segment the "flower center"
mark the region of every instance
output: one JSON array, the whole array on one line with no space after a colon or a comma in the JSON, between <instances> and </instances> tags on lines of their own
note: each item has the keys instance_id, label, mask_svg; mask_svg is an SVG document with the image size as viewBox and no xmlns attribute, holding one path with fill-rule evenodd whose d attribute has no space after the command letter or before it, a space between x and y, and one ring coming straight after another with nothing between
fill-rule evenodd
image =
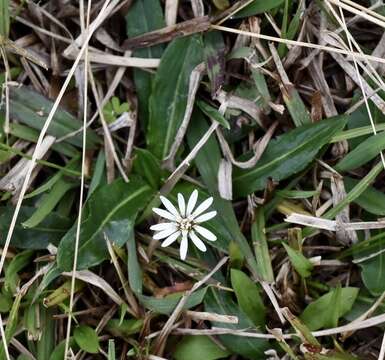
<instances>
[{"instance_id":1,"label":"flower center","mask_svg":"<svg viewBox=\"0 0 385 360\"><path fill-rule=\"evenodd\" d=\"M179 227L181 231L187 231L191 230L192 226L192 223L188 218L184 218L179 221Z\"/></svg>"}]
</instances>

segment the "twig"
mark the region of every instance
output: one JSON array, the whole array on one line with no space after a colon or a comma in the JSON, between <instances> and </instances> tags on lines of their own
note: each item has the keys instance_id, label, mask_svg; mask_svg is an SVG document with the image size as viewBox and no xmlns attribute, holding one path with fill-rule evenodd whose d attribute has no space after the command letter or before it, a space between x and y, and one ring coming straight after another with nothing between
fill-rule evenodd
<instances>
[{"instance_id":1,"label":"twig","mask_svg":"<svg viewBox=\"0 0 385 360\"><path fill-rule=\"evenodd\" d=\"M197 33L203 32L208 30L210 26L210 22L208 16L204 16L202 17L196 18L189 20L157 30L149 32L139 36L127 39L123 44L122 48L126 50L131 50L137 48L147 47L166 42L168 42L176 38L183 37Z\"/></svg>"}]
</instances>

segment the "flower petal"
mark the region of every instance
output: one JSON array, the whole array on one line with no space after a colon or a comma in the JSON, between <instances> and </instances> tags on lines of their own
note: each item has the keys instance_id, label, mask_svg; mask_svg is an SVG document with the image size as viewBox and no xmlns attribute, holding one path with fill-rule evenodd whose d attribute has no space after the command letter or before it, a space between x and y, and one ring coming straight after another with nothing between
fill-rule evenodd
<instances>
[{"instance_id":1,"label":"flower petal","mask_svg":"<svg viewBox=\"0 0 385 360\"><path fill-rule=\"evenodd\" d=\"M199 234L205 238L210 241L216 241L217 239L216 235L207 229L201 226L197 225L195 225L194 228Z\"/></svg>"},{"instance_id":2,"label":"flower petal","mask_svg":"<svg viewBox=\"0 0 385 360\"><path fill-rule=\"evenodd\" d=\"M173 222L165 222L163 223L159 223L151 226L150 229L154 231L160 231L165 230L172 227L174 227L177 225Z\"/></svg>"},{"instance_id":3,"label":"flower petal","mask_svg":"<svg viewBox=\"0 0 385 360\"><path fill-rule=\"evenodd\" d=\"M213 202L213 197L210 197L200 204L192 214L192 218L193 218L201 214L210 207Z\"/></svg>"},{"instance_id":4,"label":"flower petal","mask_svg":"<svg viewBox=\"0 0 385 360\"><path fill-rule=\"evenodd\" d=\"M178 211L172 203L168 199L163 196L160 196L160 199L163 204L169 212L175 216L177 218L181 217Z\"/></svg>"},{"instance_id":5,"label":"flower petal","mask_svg":"<svg viewBox=\"0 0 385 360\"><path fill-rule=\"evenodd\" d=\"M196 204L198 196L198 191L195 189L192 193L188 201L186 213L186 216L189 216L192 212Z\"/></svg>"},{"instance_id":6,"label":"flower petal","mask_svg":"<svg viewBox=\"0 0 385 360\"><path fill-rule=\"evenodd\" d=\"M184 197L181 193L178 193L177 198L178 196L178 203L180 214L183 218L185 215L186 209L186 205Z\"/></svg>"},{"instance_id":7,"label":"flower petal","mask_svg":"<svg viewBox=\"0 0 385 360\"><path fill-rule=\"evenodd\" d=\"M166 238L171 235L177 231L177 228L175 227L171 228L169 228L165 230L158 232L153 235L153 239L158 240Z\"/></svg>"},{"instance_id":8,"label":"flower petal","mask_svg":"<svg viewBox=\"0 0 385 360\"><path fill-rule=\"evenodd\" d=\"M189 235L191 239L194 244L200 251L205 252L207 249L205 245L202 240L198 238L194 231L191 230L189 233Z\"/></svg>"},{"instance_id":9,"label":"flower petal","mask_svg":"<svg viewBox=\"0 0 385 360\"><path fill-rule=\"evenodd\" d=\"M188 243L187 232L183 232L182 235L182 239L180 247L180 256L181 260L185 260L186 258L187 253L188 249Z\"/></svg>"},{"instance_id":10,"label":"flower petal","mask_svg":"<svg viewBox=\"0 0 385 360\"><path fill-rule=\"evenodd\" d=\"M158 215L169 220L175 221L176 219L176 217L172 214L165 210L157 208L153 208L152 210Z\"/></svg>"},{"instance_id":11,"label":"flower petal","mask_svg":"<svg viewBox=\"0 0 385 360\"><path fill-rule=\"evenodd\" d=\"M204 214L196 218L194 218L194 222L197 223L199 223L207 221L215 217L217 213L216 211L211 211L209 212Z\"/></svg>"},{"instance_id":12,"label":"flower petal","mask_svg":"<svg viewBox=\"0 0 385 360\"><path fill-rule=\"evenodd\" d=\"M166 247L170 245L177 240L181 233L182 232L178 231L177 232L171 235L163 241L161 245L162 247Z\"/></svg>"}]
</instances>

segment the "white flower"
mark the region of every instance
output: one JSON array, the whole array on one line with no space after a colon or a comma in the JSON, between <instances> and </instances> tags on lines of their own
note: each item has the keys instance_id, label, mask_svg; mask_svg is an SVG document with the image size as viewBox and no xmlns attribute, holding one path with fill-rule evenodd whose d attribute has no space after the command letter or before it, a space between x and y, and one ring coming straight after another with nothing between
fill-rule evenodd
<instances>
[{"instance_id":1,"label":"white flower","mask_svg":"<svg viewBox=\"0 0 385 360\"><path fill-rule=\"evenodd\" d=\"M186 257L188 248L188 237L198 249L204 252L206 251L206 247L203 241L199 238L197 234L209 241L214 241L218 238L212 232L200 225L201 223L209 220L216 216L216 211L212 211L204 213L211 205L213 201L212 197L205 200L194 210L198 196L198 191L194 189L186 205L185 199L182 194L178 194L178 210L166 197L160 196L160 200L168 211L158 208L153 208L153 211L158 215L170 221L157 224L149 227L156 232L153 237L156 240L163 240L161 246L166 247L174 243L177 239L181 237L180 256L183 261Z\"/></svg>"}]
</instances>

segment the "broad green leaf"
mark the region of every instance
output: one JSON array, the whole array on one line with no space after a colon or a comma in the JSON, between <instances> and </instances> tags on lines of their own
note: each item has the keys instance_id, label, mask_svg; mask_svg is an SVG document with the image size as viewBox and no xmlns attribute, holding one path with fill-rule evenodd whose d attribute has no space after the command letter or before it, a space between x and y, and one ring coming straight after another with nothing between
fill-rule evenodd
<instances>
[{"instance_id":1,"label":"broad green leaf","mask_svg":"<svg viewBox=\"0 0 385 360\"><path fill-rule=\"evenodd\" d=\"M269 1L254 0L254 1L243 9L237 12L234 17L237 18L242 18L251 16L263 13L275 8L281 5L284 1L285 0L267 0Z\"/></svg>"},{"instance_id":2,"label":"broad green leaf","mask_svg":"<svg viewBox=\"0 0 385 360\"><path fill-rule=\"evenodd\" d=\"M170 315L177 305L184 293L175 293L160 299L144 295L137 295L139 300L143 306L152 311L156 313L161 314ZM207 292L207 288L202 288L192 293L192 294L188 299L183 309L189 309L196 306L202 302Z\"/></svg>"},{"instance_id":3,"label":"broad green leaf","mask_svg":"<svg viewBox=\"0 0 385 360\"><path fill-rule=\"evenodd\" d=\"M291 247L284 243L282 243L294 268L302 278L306 278L310 276L313 268L313 264L300 252L296 250L291 248Z\"/></svg>"},{"instance_id":4,"label":"broad green leaf","mask_svg":"<svg viewBox=\"0 0 385 360\"><path fill-rule=\"evenodd\" d=\"M366 288L375 296L380 296L385 290L385 284L384 280L385 272L385 253L380 253L379 255L372 258L364 261L359 264L361 268L361 274L362 280ZM383 245L380 245L372 249L372 254L383 250Z\"/></svg>"},{"instance_id":5,"label":"broad green leaf","mask_svg":"<svg viewBox=\"0 0 385 360\"><path fill-rule=\"evenodd\" d=\"M26 228L32 228L38 225L51 213L62 198L70 189L74 188L77 184L68 181L62 178L57 181L52 187L49 193L43 195L39 201L36 209L32 216L21 224Z\"/></svg>"},{"instance_id":6,"label":"broad green leaf","mask_svg":"<svg viewBox=\"0 0 385 360\"><path fill-rule=\"evenodd\" d=\"M26 229L20 224L32 216L36 208L24 206L21 208L16 226L12 236L11 245L18 248L27 249L45 249L50 244L57 245L62 237L71 225L70 221L53 212L46 217L39 225L33 228ZM0 244L3 245L5 240L9 225L13 216L14 208L10 206L5 207L0 207Z\"/></svg>"},{"instance_id":7,"label":"broad green leaf","mask_svg":"<svg viewBox=\"0 0 385 360\"><path fill-rule=\"evenodd\" d=\"M213 98L214 98L220 88L221 88L225 81L225 60L226 62L225 53L226 49L223 38L221 32L217 31L210 31L205 34L203 38L204 44L204 59L211 87L211 94Z\"/></svg>"},{"instance_id":8,"label":"broad green leaf","mask_svg":"<svg viewBox=\"0 0 385 360\"><path fill-rule=\"evenodd\" d=\"M352 287L346 287L338 290L334 289L309 304L302 313L300 317L309 329L313 331L322 328L334 327L335 318L339 319L349 312L353 305L360 289ZM334 296L336 291L340 292L338 297ZM337 314L333 314L333 310L338 309Z\"/></svg>"},{"instance_id":9,"label":"broad green leaf","mask_svg":"<svg viewBox=\"0 0 385 360\"><path fill-rule=\"evenodd\" d=\"M240 309L237 304L235 304L230 295L212 288L210 288L205 298L205 311L226 315L238 316L239 324L227 324L212 322L212 325L218 327L223 327L233 329L238 329L253 328L254 326L252 322ZM220 335L218 337L222 344L233 353L241 355L243 357L251 360L264 358L264 352L272 346L267 341L259 339L248 338L230 335Z\"/></svg>"},{"instance_id":10,"label":"broad green leaf","mask_svg":"<svg viewBox=\"0 0 385 360\"><path fill-rule=\"evenodd\" d=\"M168 46L163 55L154 80L153 89L150 100L150 116L147 137L149 150L156 156L161 159L167 156L176 134L177 130L182 122L187 102L190 75L192 71L202 60L203 56L202 42L200 36L196 35L194 36L186 37L173 40Z\"/></svg>"},{"instance_id":11,"label":"broad green leaf","mask_svg":"<svg viewBox=\"0 0 385 360\"><path fill-rule=\"evenodd\" d=\"M142 319L126 319L122 321L119 320L121 319L112 319L107 322L106 327L107 331L111 333L113 336L117 337L128 338L132 335L140 332L143 326L144 322Z\"/></svg>"},{"instance_id":12,"label":"broad green leaf","mask_svg":"<svg viewBox=\"0 0 385 360\"><path fill-rule=\"evenodd\" d=\"M18 285L18 272L28 265L29 265L34 254L34 251L30 250L26 250L19 253L14 257L12 259L8 265L5 270L4 289L12 294L16 293Z\"/></svg>"},{"instance_id":13,"label":"broad green leaf","mask_svg":"<svg viewBox=\"0 0 385 360\"><path fill-rule=\"evenodd\" d=\"M228 232L230 236L226 236L226 251L230 242L227 238L237 242L243 255L250 266L253 270L255 276L258 273L257 264L250 247L246 239L240 230L237 218L236 217L231 202L221 198L218 193L217 176L221 157L218 143L214 137L210 137L206 143L198 153L195 158L195 163L199 171L202 178L210 193L214 198L214 207L218 213L217 218L222 231ZM194 111L191 123L195 125L189 127L187 134L188 143L191 149L197 143L206 132L208 128L208 124L200 111ZM215 246L216 241L211 245Z\"/></svg>"},{"instance_id":14,"label":"broad green leaf","mask_svg":"<svg viewBox=\"0 0 385 360\"><path fill-rule=\"evenodd\" d=\"M10 87L10 88L10 96L9 101L10 117L36 130L41 130L54 103L36 92L25 86L17 87ZM81 123L72 115L63 109L59 108L56 112L50 125L47 131L48 134L59 138L73 132L81 127ZM100 139L93 130L87 129L87 148L95 148L100 143ZM67 139L66 142L78 147L82 147L82 134L80 133Z\"/></svg>"},{"instance_id":15,"label":"broad green leaf","mask_svg":"<svg viewBox=\"0 0 385 360\"><path fill-rule=\"evenodd\" d=\"M385 136L382 134L378 134L370 137L365 140L356 147L351 151L341 160L338 163L335 167L336 171L343 172L348 171L359 167L367 163L374 158L379 155L380 152L385 149Z\"/></svg>"},{"instance_id":16,"label":"broad green leaf","mask_svg":"<svg viewBox=\"0 0 385 360\"><path fill-rule=\"evenodd\" d=\"M84 325L82 325L75 328L74 333L73 335L74 339L80 348L81 349L86 352L95 354L98 353L99 347L99 340L96 331L92 328L88 326Z\"/></svg>"},{"instance_id":17,"label":"broad green leaf","mask_svg":"<svg viewBox=\"0 0 385 360\"><path fill-rule=\"evenodd\" d=\"M133 37L155 30L165 27L164 17L159 0L136 0L130 7L126 17L126 24L127 34L129 37ZM134 67L133 72L133 77L138 98L138 108L140 123L144 125L148 123L149 113L149 100L151 92L153 77L153 75L146 71ZM163 51L163 44L139 49L133 50L133 56L144 58L161 58Z\"/></svg>"},{"instance_id":18,"label":"broad green leaf","mask_svg":"<svg viewBox=\"0 0 385 360\"><path fill-rule=\"evenodd\" d=\"M362 194L354 200L354 202L370 213L381 216L385 216L385 195L383 192L379 191L369 185ZM348 192L352 190L354 186L358 184L360 180L358 180L344 176L344 180L345 188Z\"/></svg>"},{"instance_id":19,"label":"broad green leaf","mask_svg":"<svg viewBox=\"0 0 385 360\"><path fill-rule=\"evenodd\" d=\"M144 179L155 189L159 189L161 184L163 170L161 169L161 165L159 160L149 151L145 149L136 149L134 153L133 169L135 173L139 175Z\"/></svg>"},{"instance_id":20,"label":"broad green leaf","mask_svg":"<svg viewBox=\"0 0 385 360\"><path fill-rule=\"evenodd\" d=\"M177 345L174 352L173 357L177 360L194 360L199 359L212 360L221 359L230 355L231 353L221 348L207 336L186 336Z\"/></svg>"},{"instance_id":21,"label":"broad green leaf","mask_svg":"<svg viewBox=\"0 0 385 360\"><path fill-rule=\"evenodd\" d=\"M23 125L18 123L10 123L10 133L18 138L32 142L36 143L38 139L39 135L39 131L28 126ZM73 158L79 154L79 150L69 143L67 142L61 142L59 143L54 143L51 148L60 154Z\"/></svg>"},{"instance_id":22,"label":"broad green leaf","mask_svg":"<svg viewBox=\"0 0 385 360\"><path fill-rule=\"evenodd\" d=\"M327 120L323 120L317 123L313 124L304 125L288 132L271 141L265 151L261 158L255 167L247 170L235 169L234 174L234 191L237 196L245 196L253 192L264 188L268 178L278 181L285 179L302 170L313 160L321 148L330 141L332 136L343 128L346 122L346 117L335 117Z\"/></svg>"},{"instance_id":23,"label":"broad green leaf","mask_svg":"<svg viewBox=\"0 0 385 360\"><path fill-rule=\"evenodd\" d=\"M98 264L108 257L108 252L105 239L104 234L119 247L123 245L128 239L128 235L134 224L137 212L141 210L149 200L153 192L149 186L141 179L133 176L127 184L121 178L111 184L105 185L94 191L86 203L83 214L79 239L78 264L78 269L84 269ZM72 267L74 252L74 248L76 233L76 221L73 226L62 239L59 246L57 258L59 266L64 270L69 271Z\"/></svg>"},{"instance_id":24,"label":"broad green leaf","mask_svg":"<svg viewBox=\"0 0 385 360\"><path fill-rule=\"evenodd\" d=\"M240 307L245 314L253 321L254 325L263 330L265 323L265 313L266 311L258 287L246 274L239 270L231 269L231 283L233 288Z\"/></svg>"}]
</instances>

